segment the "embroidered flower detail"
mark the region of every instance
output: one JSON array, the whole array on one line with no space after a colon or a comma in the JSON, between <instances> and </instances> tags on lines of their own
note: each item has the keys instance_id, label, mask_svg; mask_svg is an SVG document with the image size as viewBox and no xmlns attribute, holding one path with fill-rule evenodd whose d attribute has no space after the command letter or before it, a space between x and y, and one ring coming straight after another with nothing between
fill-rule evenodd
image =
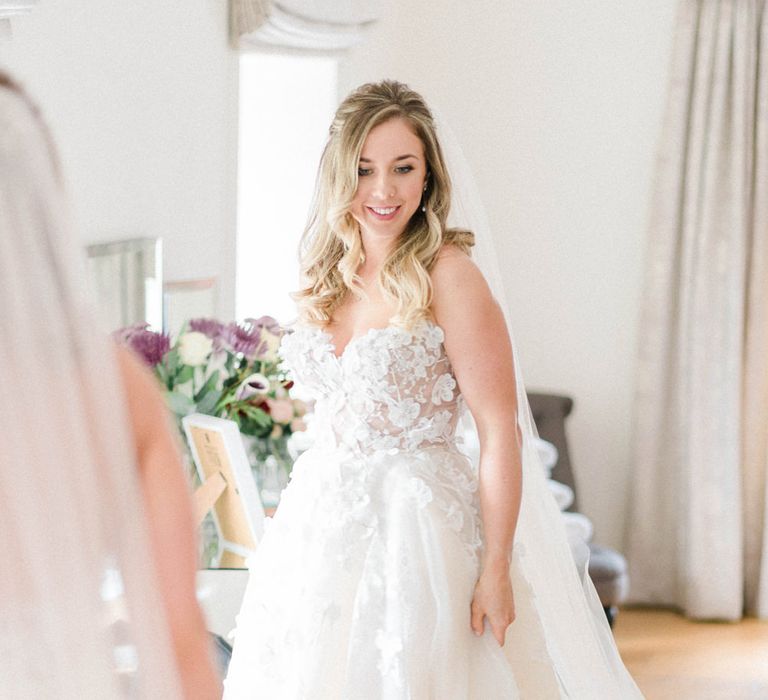
<instances>
[{"instance_id":1,"label":"embroidered flower detail","mask_svg":"<svg viewBox=\"0 0 768 700\"><path fill-rule=\"evenodd\" d=\"M400 428L404 428L412 424L418 416L420 411L420 406L418 402L410 398L406 398L392 404L389 408L389 418L394 425Z\"/></svg>"},{"instance_id":2,"label":"embroidered flower detail","mask_svg":"<svg viewBox=\"0 0 768 700\"><path fill-rule=\"evenodd\" d=\"M451 434L453 427L453 416L448 410L444 410L437 413L433 416L432 427L432 432L433 438L441 438Z\"/></svg>"},{"instance_id":3,"label":"embroidered flower detail","mask_svg":"<svg viewBox=\"0 0 768 700\"><path fill-rule=\"evenodd\" d=\"M477 571L483 544L476 473L469 459L457 450L454 432L464 404L442 342L444 333L428 320L409 331L392 327L378 329L357 339L341 360L335 357L327 334L319 328L300 325L281 340L280 355L299 392L317 399L311 421L315 445L299 457L275 518L265 521L268 532L249 561L251 585L256 586L248 612L239 619L257 639L256 652L245 661L244 689L257 668L261 695L276 697L310 697L315 690L315 669L302 661L316 652L317 639L350 639L337 650L340 658L363 641L374 648L353 660L377 688L371 695L401 698L407 693L405 649L408 645L409 619L390 616L395 596L400 610L411 611L422 601L412 582L422 571L412 548L418 546L418 526L426 518L439 524L445 536L456 541L472 572ZM412 520L416 528L393 526L393 516ZM328 561L340 569L339 576L314 575L318 570L329 572ZM346 582L356 582L353 612ZM253 644L245 631L239 641L243 650ZM230 675L231 688L241 686Z\"/></svg>"},{"instance_id":4,"label":"embroidered flower detail","mask_svg":"<svg viewBox=\"0 0 768 700\"><path fill-rule=\"evenodd\" d=\"M442 403L452 401L454 397L453 391L456 386L456 381L451 375L446 373L441 375L433 385L431 399L433 404L438 405Z\"/></svg>"},{"instance_id":5,"label":"embroidered flower detail","mask_svg":"<svg viewBox=\"0 0 768 700\"><path fill-rule=\"evenodd\" d=\"M394 348L399 348L407 345L411 342L412 334L407 330L395 326L391 326L387 330L391 331L389 339L387 337L387 343Z\"/></svg>"},{"instance_id":6,"label":"embroidered flower detail","mask_svg":"<svg viewBox=\"0 0 768 700\"><path fill-rule=\"evenodd\" d=\"M444 340L444 332L440 327L432 323L425 323L422 327L422 336L424 339L426 346L431 349L437 348Z\"/></svg>"},{"instance_id":7,"label":"embroidered flower detail","mask_svg":"<svg viewBox=\"0 0 768 700\"><path fill-rule=\"evenodd\" d=\"M455 502L451 502L448 506L446 512L446 518L450 527L458 533L462 530L464 523L464 515L462 511Z\"/></svg>"},{"instance_id":8,"label":"embroidered flower detail","mask_svg":"<svg viewBox=\"0 0 768 700\"><path fill-rule=\"evenodd\" d=\"M409 331L395 326L374 329L351 343L341 360L335 356L331 335L316 326L297 325L294 331L283 336L279 352L286 370L302 395L315 400L315 444L326 448L343 447L356 453L370 455L395 449L414 450L421 446L453 441L461 400L443 345L444 332L431 321L423 321Z\"/></svg>"},{"instance_id":9,"label":"embroidered flower detail","mask_svg":"<svg viewBox=\"0 0 768 700\"><path fill-rule=\"evenodd\" d=\"M413 377L421 379L427 377L427 372L428 368L432 363L424 346L422 345L417 345L412 348L411 366L413 370Z\"/></svg>"},{"instance_id":10,"label":"embroidered flower detail","mask_svg":"<svg viewBox=\"0 0 768 700\"><path fill-rule=\"evenodd\" d=\"M370 443L373 450L387 452L390 456L397 453L397 448L400 444L400 439L398 436L390 435L383 435L379 434L372 437Z\"/></svg>"},{"instance_id":11,"label":"embroidered flower detail","mask_svg":"<svg viewBox=\"0 0 768 700\"><path fill-rule=\"evenodd\" d=\"M415 499L420 509L424 507L433 500L433 492L423 479L416 477L412 477L409 481L409 487L412 495Z\"/></svg>"}]
</instances>

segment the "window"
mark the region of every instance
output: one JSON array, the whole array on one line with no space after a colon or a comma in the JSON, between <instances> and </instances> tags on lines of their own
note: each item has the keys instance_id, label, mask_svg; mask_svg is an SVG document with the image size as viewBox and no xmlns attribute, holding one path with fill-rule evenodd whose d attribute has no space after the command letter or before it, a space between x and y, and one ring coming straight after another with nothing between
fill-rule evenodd
<instances>
[{"instance_id":1,"label":"window","mask_svg":"<svg viewBox=\"0 0 768 700\"><path fill-rule=\"evenodd\" d=\"M298 246L312 199L318 163L337 101L337 58L321 56L247 53L240 58L240 90L236 288L235 311L238 319L269 314L285 324L295 318L295 302L287 295L298 288Z\"/></svg>"}]
</instances>

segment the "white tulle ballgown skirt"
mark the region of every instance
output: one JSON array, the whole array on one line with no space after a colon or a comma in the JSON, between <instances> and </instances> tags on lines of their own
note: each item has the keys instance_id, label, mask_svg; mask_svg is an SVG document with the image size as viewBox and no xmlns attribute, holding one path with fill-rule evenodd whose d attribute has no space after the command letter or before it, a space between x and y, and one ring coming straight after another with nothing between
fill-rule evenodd
<instances>
[{"instance_id":1,"label":"white tulle ballgown skirt","mask_svg":"<svg viewBox=\"0 0 768 700\"><path fill-rule=\"evenodd\" d=\"M395 699L476 700L563 697L537 619L532 591L518 571L516 553L512 566L517 619L509 629L504 649L500 647L488 629L478 638L470 628L470 606L478 574L481 539L474 474L469 459L455 450L437 446L411 453L394 450L369 457L334 451L309 450L297 461L291 481L255 555L249 560L250 578L237 624L233 655L225 687L225 698L253 698L331 700Z\"/></svg>"}]
</instances>

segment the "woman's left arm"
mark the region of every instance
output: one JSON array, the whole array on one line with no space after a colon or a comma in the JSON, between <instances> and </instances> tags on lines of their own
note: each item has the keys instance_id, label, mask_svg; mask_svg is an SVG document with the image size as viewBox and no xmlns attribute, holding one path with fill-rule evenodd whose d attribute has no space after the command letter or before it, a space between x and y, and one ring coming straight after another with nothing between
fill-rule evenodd
<instances>
[{"instance_id":1,"label":"woman's left arm","mask_svg":"<svg viewBox=\"0 0 768 700\"><path fill-rule=\"evenodd\" d=\"M487 617L495 638L502 646L507 627L514 621L514 602L510 578L511 551L520 507L522 487L521 436L517 421L516 383L512 348L503 314L480 271L468 256L455 247L446 245L432 271L433 295L432 310L436 321L445 331L445 347L462 394L476 422L480 444L479 491L484 533L484 547L481 570L471 606L471 625L476 634L483 634L483 618Z\"/></svg>"},{"instance_id":2,"label":"woman's left arm","mask_svg":"<svg viewBox=\"0 0 768 700\"><path fill-rule=\"evenodd\" d=\"M136 451L137 461L151 543L151 552L157 584L166 615L172 648L177 663L184 699L189 700L211 700L221 697L221 684L212 662L210 643L204 618L196 597L195 578L197 567L196 529L193 518L189 483L180 459L178 440L168 409L152 375L127 349L118 346L117 355L124 386L129 417Z\"/></svg>"}]
</instances>

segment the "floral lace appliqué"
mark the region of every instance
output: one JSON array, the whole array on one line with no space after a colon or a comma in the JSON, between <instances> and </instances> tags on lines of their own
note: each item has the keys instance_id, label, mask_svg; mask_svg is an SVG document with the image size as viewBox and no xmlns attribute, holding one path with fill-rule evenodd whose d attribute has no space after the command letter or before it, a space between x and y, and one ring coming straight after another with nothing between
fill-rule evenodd
<instances>
[{"instance_id":1,"label":"floral lace appliqu\u00e9","mask_svg":"<svg viewBox=\"0 0 768 700\"><path fill-rule=\"evenodd\" d=\"M368 454L380 450L401 449L410 450L429 445L452 444L459 411L457 383L443 346L444 334L441 328L431 321L422 321L411 331L394 326L374 330L351 341L338 358L329 334L318 328L302 326L283 338L280 354L293 379L316 398L315 412L319 443L329 447L343 445L359 454Z\"/></svg>"}]
</instances>

